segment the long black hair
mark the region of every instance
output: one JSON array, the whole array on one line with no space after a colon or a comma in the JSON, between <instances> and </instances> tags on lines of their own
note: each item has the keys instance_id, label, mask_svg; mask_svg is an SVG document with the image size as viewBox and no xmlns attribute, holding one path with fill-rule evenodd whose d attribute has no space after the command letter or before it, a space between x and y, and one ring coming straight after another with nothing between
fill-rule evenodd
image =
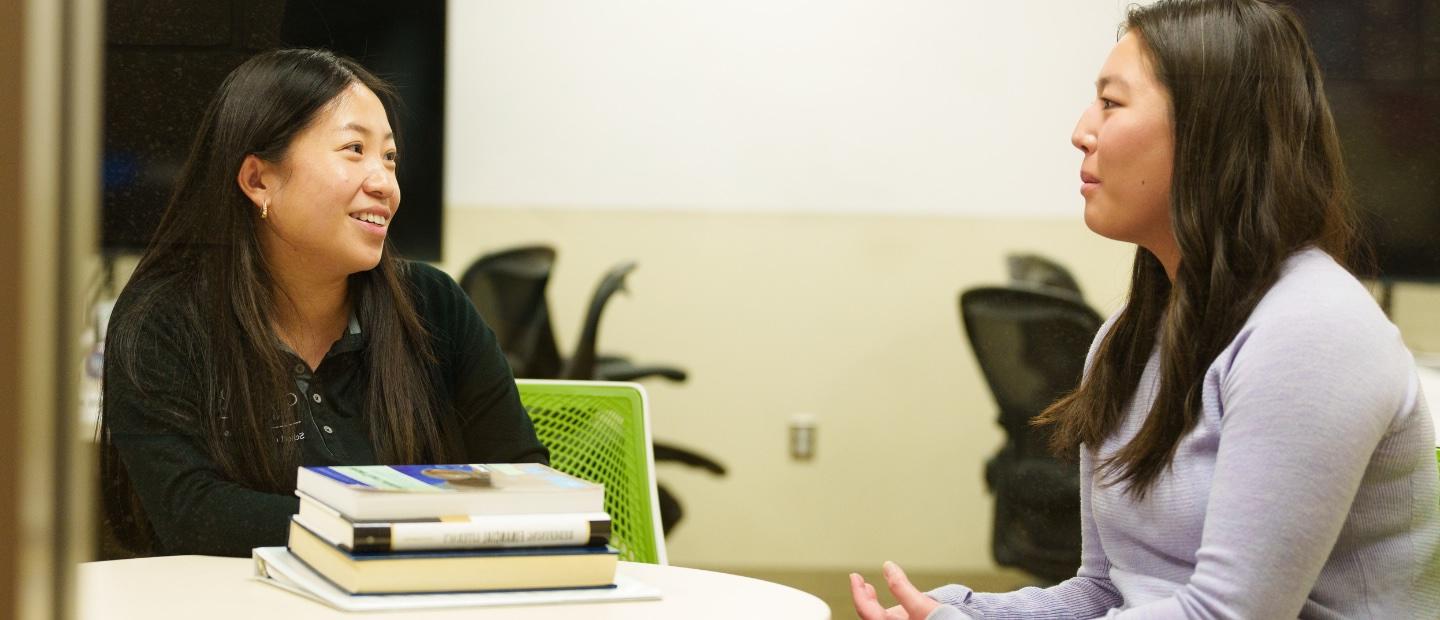
<instances>
[{"instance_id":1,"label":"long black hair","mask_svg":"<svg viewBox=\"0 0 1440 620\"><path fill-rule=\"evenodd\" d=\"M1347 206L1348 183L1320 69L1298 19L1289 9L1261 0L1165 0L1131 10L1123 29L1138 37L1146 63L1169 95L1174 147L1169 209L1181 259L1172 283L1160 261L1145 248L1136 249L1128 301L1098 348L1090 371L1080 387L1051 406L1035 422L1053 427L1051 447L1058 454L1073 454L1081 442L1095 449L1118 429L1157 340L1160 348L1159 393L1136 437L1097 467L1110 483L1126 483L1128 493L1139 499L1171 463L1178 443L1200 418L1202 381L1209 365L1236 335L1279 274L1285 259L1306 246L1317 246L1350 267L1357 250L1354 218Z\"/></svg>"},{"instance_id":2,"label":"long black hair","mask_svg":"<svg viewBox=\"0 0 1440 620\"><path fill-rule=\"evenodd\" d=\"M242 64L225 79L204 113L193 146L154 237L121 296L106 339L106 386L118 372L144 393L141 353L156 344L144 341L147 322L162 316L184 350L173 352L193 365L199 384L198 410L166 411L194 432L226 477L255 490L282 493L292 490L301 455L295 442L276 442L274 427L299 421L282 396L293 390L286 360L270 325L278 301L273 274L260 249L258 211L237 185L237 173L248 154L276 164L284 162L292 141L350 85L360 84L377 94L393 127L397 127L395 94L387 84L353 61L322 50L292 49L261 53ZM426 370L435 361L427 334L416 313L403 274L405 265L387 244L376 268L349 277L350 303L366 336L364 414L377 458L388 463L447 462L453 458L438 432L439 402ZM118 543L134 553L151 553L154 537L112 442L110 416L103 415L100 432L103 501L106 523Z\"/></svg>"}]
</instances>

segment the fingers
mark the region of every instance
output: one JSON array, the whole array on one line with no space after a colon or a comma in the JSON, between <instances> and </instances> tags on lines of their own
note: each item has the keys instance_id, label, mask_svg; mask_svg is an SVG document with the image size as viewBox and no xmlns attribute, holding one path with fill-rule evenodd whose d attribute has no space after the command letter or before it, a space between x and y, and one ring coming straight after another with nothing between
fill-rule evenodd
<instances>
[{"instance_id":1,"label":"fingers","mask_svg":"<svg viewBox=\"0 0 1440 620\"><path fill-rule=\"evenodd\" d=\"M883 564L883 572L889 589L896 599L905 610L910 618L924 619L940 604L916 588L897 564L888 561Z\"/></svg>"},{"instance_id":2,"label":"fingers","mask_svg":"<svg viewBox=\"0 0 1440 620\"><path fill-rule=\"evenodd\" d=\"M875 589L856 573L850 573L850 580L852 596L857 614L862 620L885 620L886 612L879 602Z\"/></svg>"}]
</instances>

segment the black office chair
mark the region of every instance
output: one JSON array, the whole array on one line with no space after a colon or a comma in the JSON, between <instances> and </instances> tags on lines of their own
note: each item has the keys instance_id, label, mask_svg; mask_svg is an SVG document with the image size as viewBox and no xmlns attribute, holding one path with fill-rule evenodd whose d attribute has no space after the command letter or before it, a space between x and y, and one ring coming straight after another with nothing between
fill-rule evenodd
<instances>
[{"instance_id":1,"label":"black office chair","mask_svg":"<svg viewBox=\"0 0 1440 620\"><path fill-rule=\"evenodd\" d=\"M1006 256L1007 269L1011 284L1039 287L1049 292L1064 296L1069 296L1078 301L1083 301L1083 296L1078 283L1068 269L1051 259L1035 254L1014 253Z\"/></svg>"},{"instance_id":2,"label":"black office chair","mask_svg":"<svg viewBox=\"0 0 1440 620\"><path fill-rule=\"evenodd\" d=\"M561 376L562 362L551 326L546 291L556 256L552 248L544 246L526 246L496 252L479 257L461 276L460 285L494 332L515 376L527 378L557 378Z\"/></svg>"},{"instance_id":3,"label":"black office chair","mask_svg":"<svg viewBox=\"0 0 1440 620\"><path fill-rule=\"evenodd\" d=\"M625 278L638 266L632 261L621 262L603 276L590 301L575 352L567 358L560 357L552 329L545 290L557 256L554 249L547 246L527 246L490 253L477 259L462 276L460 284L496 335L517 378L634 381L657 376L675 382L685 382L687 375L683 369L662 365L635 365L623 356L598 354L599 322L604 309L614 295L625 290ZM726 473L725 467L712 458L691 450L654 440L653 453L656 463L678 463L722 476ZM683 508L677 498L662 484L656 484L663 530L667 534L683 517Z\"/></svg>"},{"instance_id":4,"label":"black office chair","mask_svg":"<svg viewBox=\"0 0 1440 620\"><path fill-rule=\"evenodd\" d=\"M563 378L583 380L591 379L617 381L633 381L652 376L657 376L676 382L684 382L687 377L685 371L676 367L655 365L637 366L624 357L612 355L602 356L597 354L600 318L605 307L614 294L625 291L625 279L638 265L633 261L626 261L615 266L603 276L590 302L575 353L566 360L562 374Z\"/></svg>"},{"instance_id":5,"label":"black office chair","mask_svg":"<svg viewBox=\"0 0 1440 620\"><path fill-rule=\"evenodd\" d=\"M964 292L958 299L964 327L982 373L1000 409L999 422L1007 434L1001 451L985 463L986 486L996 495L992 549L997 564L1016 567L1053 583L1074 576L1080 564L1080 528L1078 464L1053 458L1047 450L1048 431L1031 427L1029 420L1078 384L1088 348L1102 321L1095 311L1071 296L1024 286L975 288Z\"/></svg>"},{"instance_id":6,"label":"black office chair","mask_svg":"<svg viewBox=\"0 0 1440 620\"><path fill-rule=\"evenodd\" d=\"M623 356L597 354L599 322L606 305L615 294L624 290L625 277L637 267L633 261L621 263L605 274L592 297L574 353L566 359L560 356L549 313L546 291L556 258L555 250L547 246L525 246L486 254L475 261L461 277L460 284L495 333L515 375L521 378L632 381L655 376L678 382L686 380L685 371L676 367L659 365L636 366Z\"/></svg>"}]
</instances>

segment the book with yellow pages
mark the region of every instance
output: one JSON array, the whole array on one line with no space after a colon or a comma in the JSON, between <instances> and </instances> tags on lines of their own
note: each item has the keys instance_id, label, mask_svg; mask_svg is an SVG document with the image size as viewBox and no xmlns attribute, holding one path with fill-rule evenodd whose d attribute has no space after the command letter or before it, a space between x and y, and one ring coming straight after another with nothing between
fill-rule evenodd
<instances>
[{"instance_id":1,"label":"book with yellow pages","mask_svg":"<svg viewBox=\"0 0 1440 620\"><path fill-rule=\"evenodd\" d=\"M288 545L289 551L312 569L343 590L352 594L415 593L598 587L613 586L619 552L608 546L578 547L536 547L456 551L349 553L331 544L292 520Z\"/></svg>"},{"instance_id":2,"label":"book with yellow pages","mask_svg":"<svg viewBox=\"0 0 1440 620\"><path fill-rule=\"evenodd\" d=\"M522 463L518 464L476 464L300 467L297 476L297 490L334 509L352 520L416 519L450 515L588 513L603 512L604 486L573 477L541 464Z\"/></svg>"},{"instance_id":3,"label":"book with yellow pages","mask_svg":"<svg viewBox=\"0 0 1440 620\"><path fill-rule=\"evenodd\" d=\"M465 607L521 606L659 600L662 596L659 589L617 570L613 587L563 589L438 593L374 594L357 595L344 592L298 559L286 547L260 547L252 550L255 571L254 580L319 602L338 610L359 612L439 609Z\"/></svg>"}]
</instances>

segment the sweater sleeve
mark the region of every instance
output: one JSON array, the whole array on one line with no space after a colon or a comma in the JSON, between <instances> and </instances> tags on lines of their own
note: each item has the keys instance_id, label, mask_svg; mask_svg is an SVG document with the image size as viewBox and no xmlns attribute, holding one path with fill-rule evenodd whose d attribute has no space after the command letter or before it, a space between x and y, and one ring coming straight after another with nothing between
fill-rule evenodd
<instances>
[{"instance_id":1,"label":"sweater sleeve","mask_svg":"<svg viewBox=\"0 0 1440 620\"><path fill-rule=\"evenodd\" d=\"M203 446L201 417L203 413L195 368L185 360L184 349L165 331L151 324L142 329L135 342L137 367L128 371L115 362L116 351L111 349L105 374L103 410L111 444L117 453L155 535L160 553L247 556L253 547L286 544L288 522L299 506L297 497L257 491L230 480Z\"/></svg>"},{"instance_id":2,"label":"sweater sleeve","mask_svg":"<svg viewBox=\"0 0 1440 620\"><path fill-rule=\"evenodd\" d=\"M1103 615L1110 609L1122 605L1123 599L1109 577L1110 563L1103 548L1092 513L1091 498L1093 463L1089 450L1082 446L1079 465L1082 532L1082 562L1076 576L1049 588L1029 587L1003 594L977 593L962 585L948 585L929 592L930 596L940 602L954 607L968 616L980 620L1007 619L1029 619L1082 620Z\"/></svg>"},{"instance_id":3,"label":"sweater sleeve","mask_svg":"<svg viewBox=\"0 0 1440 620\"><path fill-rule=\"evenodd\" d=\"M1170 597L1115 614L1120 618L1277 618L1297 617L1336 543L1374 452L1398 412L1411 409L1417 396L1407 354L1395 328L1387 322L1344 312L1317 312L1307 308L1306 316L1285 316L1242 333L1220 381L1221 405L1220 439L1196 567L1189 582Z\"/></svg>"},{"instance_id":4,"label":"sweater sleeve","mask_svg":"<svg viewBox=\"0 0 1440 620\"><path fill-rule=\"evenodd\" d=\"M460 429L467 459L471 462L535 462L549 464L549 453L537 438L532 422L520 402L513 375L494 332L483 320L466 294L447 274L428 266L412 263L412 269L423 270L421 275L431 311L444 319L435 322L443 325L436 333L449 365L447 371L453 403L460 422Z\"/></svg>"}]
</instances>

